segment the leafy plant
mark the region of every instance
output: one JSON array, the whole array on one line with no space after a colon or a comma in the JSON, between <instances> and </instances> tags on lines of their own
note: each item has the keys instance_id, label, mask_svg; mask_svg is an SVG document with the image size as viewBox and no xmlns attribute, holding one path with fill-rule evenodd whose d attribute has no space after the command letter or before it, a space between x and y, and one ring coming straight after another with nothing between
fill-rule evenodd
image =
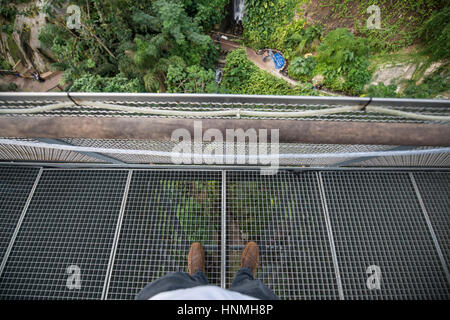
<instances>
[{"instance_id":1,"label":"leafy plant","mask_svg":"<svg viewBox=\"0 0 450 320\"><path fill-rule=\"evenodd\" d=\"M326 33L332 30L336 25L341 26L351 26L355 33L368 39L372 50L385 52L394 51L412 45L417 42L418 35L417 31L434 11L438 11L443 9L448 6L448 1L444 0L413 0L391 1L369 0L364 1L344 0L334 0L332 1L318 0L315 2L321 2L320 6L329 8L329 15L322 17L322 23L325 25ZM381 29L371 29L367 28L366 22L369 17L367 10L370 5L375 5L381 8L380 22L381 24Z\"/></svg>"},{"instance_id":2,"label":"leafy plant","mask_svg":"<svg viewBox=\"0 0 450 320\"><path fill-rule=\"evenodd\" d=\"M8 70L12 68L11 67L7 61L3 59L0 59L0 69L4 70Z\"/></svg>"},{"instance_id":3,"label":"leafy plant","mask_svg":"<svg viewBox=\"0 0 450 320\"><path fill-rule=\"evenodd\" d=\"M64 21L60 21L57 14L51 15L51 23L46 25L40 35L41 45L53 52L55 61L53 69L64 70L64 78L69 84L88 74L97 75L104 79L119 76L144 85L145 90L152 92L164 92L167 88L167 73L171 64L178 63L189 66L195 65L207 69L212 68L218 57L218 50L209 36L203 33L203 28L195 18L200 12L204 14L213 10L207 6L224 2L224 0L218 0L209 4L205 0L198 3L186 0L157 0L149 2L143 2L135 0L120 0L116 1L82 1L76 2L82 10L82 29L71 31L64 28Z\"/></svg>"},{"instance_id":4,"label":"leafy plant","mask_svg":"<svg viewBox=\"0 0 450 320\"><path fill-rule=\"evenodd\" d=\"M389 97L392 98L396 98L397 96L396 89L397 91L397 86L392 84L386 86L384 83L380 82L376 85L370 85L366 91L366 95L372 97L378 97L385 98Z\"/></svg>"},{"instance_id":5,"label":"leafy plant","mask_svg":"<svg viewBox=\"0 0 450 320\"><path fill-rule=\"evenodd\" d=\"M14 21L15 15L19 13L19 11L16 6L18 4L29 2L28 0L0 0L0 17L5 20L10 21L12 24Z\"/></svg>"},{"instance_id":6,"label":"leafy plant","mask_svg":"<svg viewBox=\"0 0 450 320\"><path fill-rule=\"evenodd\" d=\"M300 57L294 58L294 59L290 64L288 70L288 72L289 76L295 79L300 80L310 80L314 71L316 63L313 57L311 56L310 56L306 58Z\"/></svg>"},{"instance_id":7,"label":"leafy plant","mask_svg":"<svg viewBox=\"0 0 450 320\"><path fill-rule=\"evenodd\" d=\"M258 0L246 0L246 15L243 22L244 28L244 37L248 44L258 49L263 48L276 48L282 50L279 45L282 43L282 39L287 35L282 33L293 20L296 9L299 3L295 0L276 0L272 1Z\"/></svg>"},{"instance_id":8,"label":"leafy plant","mask_svg":"<svg viewBox=\"0 0 450 320\"><path fill-rule=\"evenodd\" d=\"M175 93L213 93L218 92L218 86L215 80L215 73L212 69L207 70L197 65L186 67L181 66L183 65L170 65L168 69L167 78L168 92Z\"/></svg>"},{"instance_id":9,"label":"leafy plant","mask_svg":"<svg viewBox=\"0 0 450 320\"><path fill-rule=\"evenodd\" d=\"M413 81L406 81L407 86L403 92L403 96L409 98L433 98L439 94L450 90L450 75L447 71L445 76L438 73L436 73L425 79L423 83L417 84Z\"/></svg>"},{"instance_id":10,"label":"leafy plant","mask_svg":"<svg viewBox=\"0 0 450 320\"><path fill-rule=\"evenodd\" d=\"M317 95L317 91L313 91L310 85L303 86L299 85L294 87L282 79L280 79L256 67L252 62L248 60L245 49L238 49L228 54L227 61L221 86L222 91L226 93L245 94L272 95Z\"/></svg>"},{"instance_id":11,"label":"leafy plant","mask_svg":"<svg viewBox=\"0 0 450 320\"><path fill-rule=\"evenodd\" d=\"M369 47L366 39L355 36L345 28L340 28L328 33L328 34L318 48L318 55L317 59L319 63L327 63L335 69L339 69L339 67L351 65L358 57L367 57L369 51Z\"/></svg>"},{"instance_id":12,"label":"leafy plant","mask_svg":"<svg viewBox=\"0 0 450 320\"><path fill-rule=\"evenodd\" d=\"M446 6L442 11L435 12L423 25L419 30L419 35L423 42L424 52L431 55L432 59L436 60L443 59L448 59L450 56L450 7Z\"/></svg>"},{"instance_id":13,"label":"leafy plant","mask_svg":"<svg viewBox=\"0 0 450 320\"><path fill-rule=\"evenodd\" d=\"M340 28L328 33L328 34L318 48L317 65L315 70L315 74L322 74L325 78L325 85L333 90L342 91L349 94L358 95L363 92L364 85L370 81L371 74L369 70L369 63L367 59L369 51L369 47L366 39L355 36L346 29Z\"/></svg>"},{"instance_id":14,"label":"leafy plant","mask_svg":"<svg viewBox=\"0 0 450 320\"><path fill-rule=\"evenodd\" d=\"M247 83L242 86L242 91L238 92L243 94L266 95L318 95L317 91L312 90L311 85L298 85L294 87L284 80L276 77L259 69L252 74Z\"/></svg>"},{"instance_id":15,"label":"leafy plant","mask_svg":"<svg viewBox=\"0 0 450 320\"><path fill-rule=\"evenodd\" d=\"M138 78L131 80L119 75L114 77L108 77L104 78L98 75L85 74L75 80L71 88L72 91L89 92L144 92L143 87Z\"/></svg>"},{"instance_id":16,"label":"leafy plant","mask_svg":"<svg viewBox=\"0 0 450 320\"><path fill-rule=\"evenodd\" d=\"M293 56L299 56L304 54L308 51L312 51L316 48L312 48L312 44L317 40L321 38L323 30L322 26L318 25L312 25L295 33L291 33L284 41L285 55L288 59Z\"/></svg>"},{"instance_id":17,"label":"leafy plant","mask_svg":"<svg viewBox=\"0 0 450 320\"><path fill-rule=\"evenodd\" d=\"M252 62L248 60L245 49L238 49L229 53L226 58L226 65L224 69L224 75L222 81L222 86L231 92L237 93L241 90L242 86L246 84L249 80L252 73L256 72L257 68Z\"/></svg>"},{"instance_id":18,"label":"leafy plant","mask_svg":"<svg viewBox=\"0 0 450 320\"><path fill-rule=\"evenodd\" d=\"M225 17L227 13L226 9L231 0L184 0L185 7L187 12L194 16L194 20L197 24L202 26L204 31L207 32L211 30L214 25L222 22Z\"/></svg>"}]
</instances>

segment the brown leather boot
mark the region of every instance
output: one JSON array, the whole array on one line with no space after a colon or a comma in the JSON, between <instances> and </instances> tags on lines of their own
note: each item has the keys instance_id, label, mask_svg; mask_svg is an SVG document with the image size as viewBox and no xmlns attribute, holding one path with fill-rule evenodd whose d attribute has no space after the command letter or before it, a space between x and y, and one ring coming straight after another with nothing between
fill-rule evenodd
<instances>
[{"instance_id":1,"label":"brown leather boot","mask_svg":"<svg viewBox=\"0 0 450 320\"><path fill-rule=\"evenodd\" d=\"M191 245L190 250L188 256L188 270L190 275L193 275L195 272L200 271L204 273L205 271L205 255L203 246L198 242L196 242Z\"/></svg>"},{"instance_id":2,"label":"brown leather boot","mask_svg":"<svg viewBox=\"0 0 450 320\"><path fill-rule=\"evenodd\" d=\"M259 250L258 246L255 242L251 241L252 242L248 242L243 251L241 257L241 262L240 267L243 268L249 268L254 276L256 275L256 272L260 262L259 254Z\"/></svg>"}]
</instances>

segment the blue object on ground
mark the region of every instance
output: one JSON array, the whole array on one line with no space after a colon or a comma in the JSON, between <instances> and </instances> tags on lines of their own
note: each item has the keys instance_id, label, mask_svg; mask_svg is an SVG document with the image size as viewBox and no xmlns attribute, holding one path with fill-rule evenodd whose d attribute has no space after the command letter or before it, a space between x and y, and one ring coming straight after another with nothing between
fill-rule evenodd
<instances>
[{"instance_id":1,"label":"blue object on ground","mask_svg":"<svg viewBox=\"0 0 450 320\"><path fill-rule=\"evenodd\" d=\"M281 54L277 53L273 54L274 53L270 50L269 49L269 54L275 65L276 70L277 69L280 69L284 67L285 63L285 61Z\"/></svg>"}]
</instances>

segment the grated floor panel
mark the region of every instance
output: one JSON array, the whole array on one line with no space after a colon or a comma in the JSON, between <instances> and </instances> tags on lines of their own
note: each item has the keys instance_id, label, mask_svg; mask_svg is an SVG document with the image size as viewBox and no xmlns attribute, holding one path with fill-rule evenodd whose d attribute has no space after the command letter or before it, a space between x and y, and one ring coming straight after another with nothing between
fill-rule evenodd
<instances>
[{"instance_id":1,"label":"grated floor panel","mask_svg":"<svg viewBox=\"0 0 450 320\"><path fill-rule=\"evenodd\" d=\"M207 259L207 265L206 272L211 284L220 285L220 211L221 177L220 172L134 171L126 207L107 299L133 299L136 295L145 285L169 272L182 271L187 272L187 261L186 256L192 242L199 241L204 245Z\"/></svg>"},{"instance_id":2,"label":"grated floor panel","mask_svg":"<svg viewBox=\"0 0 450 320\"><path fill-rule=\"evenodd\" d=\"M40 169L31 168L5 167L0 170L0 261L2 261L15 230L21 214Z\"/></svg>"},{"instance_id":3,"label":"grated floor panel","mask_svg":"<svg viewBox=\"0 0 450 320\"><path fill-rule=\"evenodd\" d=\"M408 173L395 173L328 172L322 173L324 186L342 282L344 297L348 299L426 299L432 297L436 299L450 299L450 292L447 280L411 182ZM367 281L378 269L380 289L369 286Z\"/></svg>"},{"instance_id":4,"label":"grated floor panel","mask_svg":"<svg viewBox=\"0 0 450 320\"><path fill-rule=\"evenodd\" d=\"M431 173L415 173L413 174L417 184L432 225L446 261L447 267L450 267L450 183L450 173L446 172L433 172Z\"/></svg>"},{"instance_id":5,"label":"grated floor panel","mask_svg":"<svg viewBox=\"0 0 450 320\"><path fill-rule=\"evenodd\" d=\"M359 170L343 171L281 171L275 176L265 176L254 170L187 170L43 169L35 190L31 193L40 168L0 166L0 215L2 260L4 268L0 270L0 299L132 299L149 282L171 271L187 271L187 253L192 242L201 241L206 249L207 268L206 273L210 283L228 288L239 265L240 252L248 240L259 243L261 254L261 266L257 275L283 299L450 299L450 286L445 267L439 256L409 172ZM450 205L449 200L450 180L448 171L437 172L413 171L413 175L440 247L448 266L449 256ZM380 288L370 288L374 267L379 267ZM79 271L80 287L74 286L74 275ZM23 211L23 223L17 223ZM6 249L11 241L12 245L10 253Z\"/></svg>"},{"instance_id":6,"label":"grated floor panel","mask_svg":"<svg viewBox=\"0 0 450 320\"><path fill-rule=\"evenodd\" d=\"M279 173L275 179L271 176L262 176L257 172L245 172L227 173L227 249L227 272L228 286L230 286L235 273L239 268L241 251L245 244L251 240L256 241L260 248L261 266L257 276L262 280L282 299L334 299L338 298L336 279L316 177L315 172L307 172L298 174L290 173Z\"/></svg>"},{"instance_id":7,"label":"grated floor panel","mask_svg":"<svg viewBox=\"0 0 450 320\"><path fill-rule=\"evenodd\" d=\"M0 278L0 299L100 299L102 292L117 220L127 175L126 171L98 171L44 170L20 229L5 268ZM79 274L81 288L77 289L76 278L70 278Z\"/></svg>"}]
</instances>

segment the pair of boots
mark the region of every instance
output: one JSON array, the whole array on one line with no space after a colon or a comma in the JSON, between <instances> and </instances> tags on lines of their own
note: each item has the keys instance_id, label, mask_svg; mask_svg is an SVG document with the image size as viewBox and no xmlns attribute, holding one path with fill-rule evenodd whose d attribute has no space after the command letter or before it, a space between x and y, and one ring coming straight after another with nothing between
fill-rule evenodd
<instances>
[{"instance_id":1,"label":"pair of boots","mask_svg":"<svg viewBox=\"0 0 450 320\"><path fill-rule=\"evenodd\" d=\"M192 275L198 271L205 273L205 255L203 246L198 242L194 242L191 246L188 256L188 270L190 275ZM257 268L260 262L259 257L259 250L258 245L252 241L247 243L241 255L240 268L249 268L254 276L256 275Z\"/></svg>"}]
</instances>

